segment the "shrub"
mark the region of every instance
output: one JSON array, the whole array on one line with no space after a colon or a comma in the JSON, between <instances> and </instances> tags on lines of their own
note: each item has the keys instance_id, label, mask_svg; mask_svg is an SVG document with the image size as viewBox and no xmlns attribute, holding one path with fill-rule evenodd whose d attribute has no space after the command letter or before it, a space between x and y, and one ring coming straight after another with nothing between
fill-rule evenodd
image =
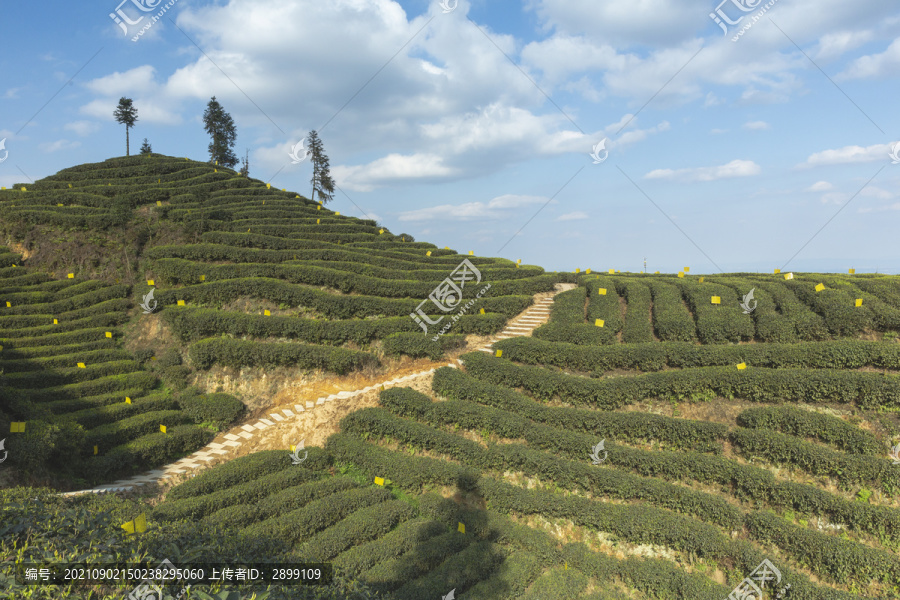
<instances>
[{"instance_id":1,"label":"shrub","mask_svg":"<svg viewBox=\"0 0 900 600\"><path fill-rule=\"evenodd\" d=\"M196 423L211 423L221 427L234 423L245 411L245 407L243 403L232 395L225 393L213 393L196 396L188 395L182 395L178 401L183 411Z\"/></svg>"}]
</instances>

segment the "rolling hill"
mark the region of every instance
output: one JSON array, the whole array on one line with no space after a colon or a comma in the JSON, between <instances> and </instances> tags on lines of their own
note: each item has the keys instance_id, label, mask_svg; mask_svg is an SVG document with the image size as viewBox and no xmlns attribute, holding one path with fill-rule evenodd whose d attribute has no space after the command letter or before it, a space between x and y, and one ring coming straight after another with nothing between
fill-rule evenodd
<instances>
[{"instance_id":1,"label":"rolling hill","mask_svg":"<svg viewBox=\"0 0 900 600\"><path fill-rule=\"evenodd\" d=\"M168 586L168 598L463 600L663 599L784 598L791 600L900 599L900 418L900 278L878 275L791 273L670 274L555 273L503 259L472 256L393 234L374 222L337 214L298 195L202 162L150 154L74 167L42 180L0 191L0 225L8 247L0 256L0 425L7 435L0 548L0 598L115 598L133 586L35 587L31 597L12 578L15 563L25 560L199 564L330 563L335 571L332 586ZM274 402L238 384L268 377L309 387L348 375L384 382L412 364L433 367L417 385L380 388L373 401L331 422L328 437L298 461L287 448L264 449L225 459L169 484L123 495L59 495L172 463L245 423ZM479 285L459 285L467 309L440 338L435 325L423 332L412 313L431 323L443 315L435 295L465 258ZM554 297L548 323L518 315L560 284L575 284ZM219 390L223 373L233 385Z\"/></svg>"}]
</instances>

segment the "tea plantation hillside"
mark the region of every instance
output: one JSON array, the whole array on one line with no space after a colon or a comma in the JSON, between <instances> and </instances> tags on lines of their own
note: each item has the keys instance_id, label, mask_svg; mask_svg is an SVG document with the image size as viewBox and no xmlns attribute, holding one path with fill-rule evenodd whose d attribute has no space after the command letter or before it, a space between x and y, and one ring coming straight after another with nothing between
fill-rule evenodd
<instances>
[{"instance_id":1,"label":"tea plantation hillside","mask_svg":"<svg viewBox=\"0 0 900 600\"><path fill-rule=\"evenodd\" d=\"M375 405L347 413L331 436L297 462L286 449L255 452L202 471L173 487L137 495L60 497L60 487L0 489L0 598L113 600L127 595L134 585L24 586L13 582L14 563L37 560L195 564L330 563L336 576L331 586L168 585L163 599L236 600L724 600L900 600L900 277L801 273L696 275L552 273L508 261L463 255L393 234L371 221L342 216L299 196L203 163L154 155L75 167L22 189L0 191L0 220L12 252L0 253L1 427L13 422L7 441L11 465L16 452L40 454L40 466L73 460L71 478L112 477L113 464L162 465L244 418L243 400L193 385L206 369L292 366L325 376L364 371L389 378L401 355L452 359L417 388L382 389ZM481 277L462 291L471 307L437 343L409 317L466 257ZM527 337L503 338L481 352L467 342L500 331L507 321L560 281L578 285L555 296L549 321ZM151 318L172 334L170 345L136 350L129 337ZM159 307L149 315L139 308L152 289ZM77 241L83 253L47 252Z\"/></svg>"},{"instance_id":2,"label":"tea plantation hillside","mask_svg":"<svg viewBox=\"0 0 900 600\"><path fill-rule=\"evenodd\" d=\"M534 292L551 290L561 276L506 260L468 256L392 234L372 221L343 216L297 195L209 164L159 155L142 155L73 167L36 182L0 191L0 230L17 252L0 253L0 368L4 373L0 386L0 427L9 432L12 423L25 423L25 431L8 437L9 464L23 473L53 477L58 488L73 489L131 475L172 461L196 450L246 412L240 400L221 394L207 394L190 386L202 372L214 366L244 369L283 367L337 374L363 369L375 374L389 372L392 356L436 357L465 343L462 335L497 333L509 318L531 304ZM451 274L465 257L477 271L481 284L464 286L464 299L473 301L446 336L434 342L409 315ZM175 342L137 343L143 323L167 330ZM430 301L422 314L434 321L443 313ZM483 298L474 298L483 286L490 286Z\"/></svg>"}]
</instances>

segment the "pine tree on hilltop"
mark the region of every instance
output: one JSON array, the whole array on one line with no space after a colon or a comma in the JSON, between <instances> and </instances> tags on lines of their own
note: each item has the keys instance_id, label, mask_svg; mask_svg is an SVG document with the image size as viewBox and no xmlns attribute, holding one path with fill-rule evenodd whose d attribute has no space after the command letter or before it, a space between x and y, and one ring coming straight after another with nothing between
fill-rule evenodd
<instances>
[{"instance_id":1,"label":"pine tree on hilltop","mask_svg":"<svg viewBox=\"0 0 900 600\"><path fill-rule=\"evenodd\" d=\"M242 165L239 173L241 176L248 177L249 175L249 151L246 149L245 156L242 160Z\"/></svg>"},{"instance_id":2,"label":"pine tree on hilltop","mask_svg":"<svg viewBox=\"0 0 900 600\"><path fill-rule=\"evenodd\" d=\"M137 110L133 105L132 99L128 98L122 97L114 113L114 117L118 123L126 125L126 156L130 155L129 129L134 126L134 124L137 120Z\"/></svg>"},{"instance_id":3,"label":"pine tree on hilltop","mask_svg":"<svg viewBox=\"0 0 900 600\"><path fill-rule=\"evenodd\" d=\"M311 180L312 188L312 194L311 199L316 202L316 193L318 193L320 201L324 204L333 199L333 194L335 185L333 180L330 176L329 163L328 157L324 152L324 148L321 140L318 136L317 132L313 129L308 136L311 158L313 166L313 175Z\"/></svg>"},{"instance_id":4,"label":"pine tree on hilltop","mask_svg":"<svg viewBox=\"0 0 900 600\"><path fill-rule=\"evenodd\" d=\"M206 132L211 136L212 140L208 147L210 155L210 161L231 169L239 161L233 152L236 136L236 131L233 119L222 107L213 96L208 104L203 116L204 127Z\"/></svg>"},{"instance_id":5,"label":"pine tree on hilltop","mask_svg":"<svg viewBox=\"0 0 900 600\"><path fill-rule=\"evenodd\" d=\"M144 138L143 143L140 149L140 154L144 155L153 153L152 152L152 148L147 139L148 138Z\"/></svg>"}]
</instances>

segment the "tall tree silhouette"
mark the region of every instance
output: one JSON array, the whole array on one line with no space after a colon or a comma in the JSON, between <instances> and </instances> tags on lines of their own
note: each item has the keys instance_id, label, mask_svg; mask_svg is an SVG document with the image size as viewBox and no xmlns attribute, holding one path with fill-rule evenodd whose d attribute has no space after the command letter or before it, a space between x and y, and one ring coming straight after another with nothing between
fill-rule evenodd
<instances>
[{"instance_id":1,"label":"tall tree silhouette","mask_svg":"<svg viewBox=\"0 0 900 600\"><path fill-rule=\"evenodd\" d=\"M334 182L330 175L328 156L325 154L323 144L316 131L312 130L308 135L311 158L313 166L313 173L311 181L312 187L312 200L316 202L316 195L318 192L319 200L324 204L333 199L334 186Z\"/></svg>"},{"instance_id":2,"label":"tall tree silhouette","mask_svg":"<svg viewBox=\"0 0 900 600\"><path fill-rule=\"evenodd\" d=\"M133 105L132 99L128 98L122 97L114 113L114 117L118 123L126 125L126 156L130 155L130 150L129 129L134 126L134 123L138 120L137 115L137 110Z\"/></svg>"},{"instance_id":3,"label":"tall tree silhouette","mask_svg":"<svg viewBox=\"0 0 900 600\"><path fill-rule=\"evenodd\" d=\"M151 154L152 152L152 147L149 143L147 139L148 138L143 138L143 143L140 149L140 152L142 155L147 154Z\"/></svg>"},{"instance_id":4,"label":"tall tree silhouette","mask_svg":"<svg viewBox=\"0 0 900 600\"><path fill-rule=\"evenodd\" d=\"M203 116L205 130L213 138L208 147L210 155L210 161L231 169L238 161L233 151L236 137L236 131L233 119L216 100L214 95L209 102Z\"/></svg>"}]
</instances>

